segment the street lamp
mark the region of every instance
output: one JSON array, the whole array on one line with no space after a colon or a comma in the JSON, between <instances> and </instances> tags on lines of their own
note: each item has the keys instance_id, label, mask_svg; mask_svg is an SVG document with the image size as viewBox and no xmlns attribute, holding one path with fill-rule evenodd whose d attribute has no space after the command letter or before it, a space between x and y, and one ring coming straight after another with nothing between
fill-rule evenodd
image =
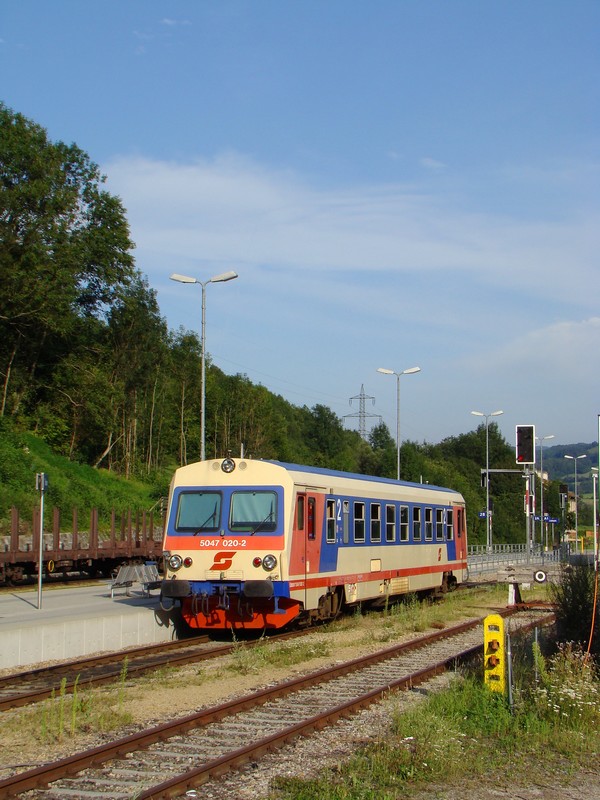
<instances>
[{"instance_id":1,"label":"street lamp","mask_svg":"<svg viewBox=\"0 0 600 800\"><path fill-rule=\"evenodd\" d=\"M205 281L201 281L195 278L175 273L170 275L170 279L181 283L192 284L199 284L202 289L201 324L201 426L200 457L201 461L205 460L205 390L206 372L205 345L206 341L205 332L206 287L210 283L225 282L239 277L235 271L230 271L214 276Z\"/></svg>"},{"instance_id":2,"label":"street lamp","mask_svg":"<svg viewBox=\"0 0 600 800\"><path fill-rule=\"evenodd\" d=\"M399 372L384 368L378 368L377 371L383 374L391 375L395 375L397 379L397 410L396 431L397 453L397 480L400 481L400 449L401 445L400 438L400 376L408 374L413 374L421 371L420 367L416 366Z\"/></svg>"},{"instance_id":3,"label":"street lamp","mask_svg":"<svg viewBox=\"0 0 600 800\"><path fill-rule=\"evenodd\" d=\"M503 410L498 410L488 414L478 411L471 411L471 414L476 416L485 418L486 444L486 541L488 551L491 551L492 545L492 532L490 514L489 479L489 418L503 414Z\"/></svg>"},{"instance_id":4,"label":"street lamp","mask_svg":"<svg viewBox=\"0 0 600 800\"><path fill-rule=\"evenodd\" d=\"M540 537L540 547L543 547L545 541L547 546L546 538L544 535L544 531L548 529L545 527L544 504L544 482L543 459L543 442L555 438L553 434L542 437L536 437L536 440L539 441L540 451L540 494L541 514Z\"/></svg>"},{"instance_id":5,"label":"street lamp","mask_svg":"<svg viewBox=\"0 0 600 800\"><path fill-rule=\"evenodd\" d=\"M575 552L577 551L578 533L578 493L577 470L577 461L587 457L586 454L578 455L580 456L569 455L565 454L564 457L567 459L573 460L574 464L574 477L575 481L574 485L575 491Z\"/></svg>"}]
</instances>

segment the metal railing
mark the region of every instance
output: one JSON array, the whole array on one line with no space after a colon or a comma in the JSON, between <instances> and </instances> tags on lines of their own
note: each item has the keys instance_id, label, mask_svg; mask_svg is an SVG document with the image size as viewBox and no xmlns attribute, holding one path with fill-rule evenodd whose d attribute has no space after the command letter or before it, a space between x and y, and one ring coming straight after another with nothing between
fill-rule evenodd
<instances>
[{"instance_id":1,"label":"metal railing","mask_svg":"<svg viewBox=\"0 0 600 800\"><path fill-rule=\"evenodd\" d=\"M542 565L552 563L559 563L568 557L568 548L562 548L551 551L545 551L537 545L529 549L526 544L494 544L490 549L485 545L469 545L468 550L468 567L470 575L493 572L508 565Z\"/></svg>"}]
</instances>

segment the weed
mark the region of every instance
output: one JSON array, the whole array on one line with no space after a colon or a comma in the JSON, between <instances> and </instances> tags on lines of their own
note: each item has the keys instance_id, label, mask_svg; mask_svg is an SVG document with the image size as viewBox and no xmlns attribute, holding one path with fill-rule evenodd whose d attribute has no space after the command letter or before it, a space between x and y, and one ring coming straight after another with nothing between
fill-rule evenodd
<instances>
[{"instance_id":1,"label":"weed","mask_svg":"<svg viewBox=\"0 0 600 800\"><path fill-rule=\"evenodd\" d=\"M529 669L529 685L520 688L514 710L510 709L505 697L488 689L477 675L459 675L447 690L434 694L408 711L394 715L389 731L383 740L360 751L347 762L329 772L320 771L319 777L311 780L278 778L273 785L278 800L306 800L316 796L322 800L382 800L410 796L411 788L427 785L459 785L464 776L488 778L496 774L504 780L511 774L518 774L520 780L531 778L537 769L549 770L551 758L568 757L572 767L584 763L597 752L600 742L600 695L593 671L582 653L571 646L563 647L547 661L536 643L530 656L537 669ZM538 759L541 752L546 755L543 763Z\"/></svg>"},{"instance_id":2,"label":"weed","mask_svg":"<svg viewBox=\"0 0 600 800\"><path fill-rule=\"evenodd\" d=\"M119 707L122 710L125 698L125 685L127 677L128 665L128 658L129 657L125 656L122 667L120 671L119 678L119 689L118 693Z\"/></svg>"},{"instance_id":3,"label":"weed","mask_svg":"<svg viewBox=\"0 0 600 800\"><path fill-rule=\"evenodd\" d=\"M252 646L236 640L232 654L232 661L228 668L232 672L247 674L256 673L266 667L284 668L298 664L304 664L312 660L330 655L331 648L322 642L296 640L281 643L271 642L263 637Z\"/></svg>"}]
</instances>

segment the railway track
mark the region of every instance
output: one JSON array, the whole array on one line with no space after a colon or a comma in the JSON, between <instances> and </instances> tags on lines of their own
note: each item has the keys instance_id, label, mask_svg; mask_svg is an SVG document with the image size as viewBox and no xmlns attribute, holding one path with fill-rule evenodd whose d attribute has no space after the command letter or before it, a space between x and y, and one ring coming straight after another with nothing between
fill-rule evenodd
<instances>
[{"instance_id":1,"label":"railway track","mask_svg":"<svg viewBox=\"0 0 600 800\"><path fill-rule=\"evenodd\" d=\"M296 737L324 727L373 703L392 690L413 688L482 649L481 619L450 628L291 680L140 732L44 766L15 775L0 782L0 796L10 798L26 793L33 800L90 800L118 800L180 797L192 788L277 748ZM539 610L518 615L511 624L513 629L542 624L551 615Z\"/></svg>"},{"instance_id":2,"label":"railway track","mask_svg":"<svg viewBox=\"0 0 600 800\"><path fill-rule=\"evenodd\" d=\"M71 693L76 685L80 687L86 685L106 683L119 677L127 659L127 675L131 677L162 666L184 664L202 657L204 651L212 653L208 646L210 637L202 636L108 653L7 675L0 678L0 711L6 710L42 700L60 691ZM218 645L214 650L214 655L220 655Z\"/></svg>"},{"instance_id":3,"label":"railway track","mask_svg":"<svg viewBox=\"0 0 600 800\"><path fill-rule=\"evenodd\" d=\"M72 693L76 687L82 688L118 680L125 668L126 678L133 678L162 667L174 667L230 654L236 645L229 643L217 644L207 636L197 636L192 638L132 648L126 651L116 651L0 677L0 712L43 700L59 693ZM269 637L279 641L298 636L306 635L306 630ZM260 640L247 640L244 645L252 647Z\"/></svg>"}]
</instances>

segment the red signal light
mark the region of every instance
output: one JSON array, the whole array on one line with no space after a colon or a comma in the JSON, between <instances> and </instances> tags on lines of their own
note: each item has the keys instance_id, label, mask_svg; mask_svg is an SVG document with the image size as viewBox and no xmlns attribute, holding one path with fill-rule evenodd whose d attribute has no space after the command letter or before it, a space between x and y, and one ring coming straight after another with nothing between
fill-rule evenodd
<instances>
[{"instance_id":1,"label":"red signal light","mask_svg":"<svg viewBox=\"0 0 600 800\"><path fill-rule=\"evenodd\" d=\"M516 425L516 462L520 464L535 464L535 425Z\"/></svg>"}]
</instances>

